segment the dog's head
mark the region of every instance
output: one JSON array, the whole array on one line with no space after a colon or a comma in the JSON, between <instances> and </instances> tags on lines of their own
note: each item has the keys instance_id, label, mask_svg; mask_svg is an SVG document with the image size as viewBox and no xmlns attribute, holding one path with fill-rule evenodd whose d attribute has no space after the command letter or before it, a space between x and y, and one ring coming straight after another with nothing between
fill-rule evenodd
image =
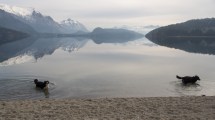
<instances>
[{"instance_id":1,"label":"dog's head","mask_svg":"<svg viewBox=\"0 0 215 120\"><path fill-rule=\"evenodd\" d=\"M38 79L34 79L34 80L35 85L38 81Z\"/></svg>"},{"instance_id":2,"label":"dog's head","mask_svg":"<svg viewBox=\"0 0 215 120\"><path fill-rule=\"evenodd\" d=\"M44 81L44 82L47 86L49 83L49 81Z\"/></svg>"},{"instance_id":3,"label":"dog's head","mask_svg":"<svg viewBox=\"0 0 215 120\"><path fill-rule=\"evenodd\" d=\"M196 76L193 77L197 80L200 80L199 76L196 75Z\"/></svg>"}]
</instances>

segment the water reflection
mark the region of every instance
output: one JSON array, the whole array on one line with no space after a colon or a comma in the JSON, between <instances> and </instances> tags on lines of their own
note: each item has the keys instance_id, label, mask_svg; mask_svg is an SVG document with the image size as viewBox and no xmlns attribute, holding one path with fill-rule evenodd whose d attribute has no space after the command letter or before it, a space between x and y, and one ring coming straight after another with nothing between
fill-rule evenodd
<instances>
[{"instance_id":1,"label":"water reflection","mask_svg":"<svg viewBox=\"0 0 215 120\"><path fill-rule=\"evenodd\" d=\"M63 39L57 38L39 38L41 39L33 38L28 38L21 40L12 42L5 44L1 44L0 47L1 54L0 59L1 65L9 65L18 64L30 61L35 61L40 58L44 57L45 55L49 55L53 54L55 50L60 48L66 51L71 52L79 49L84 46L87 41L87 39L77 38L61 38Z\"/></svg>"},{"instance_id":2,"label":"water reflection","mask_svg":"<svg viewBox=\"0 0 215 120\"><path fill-rule=\"evenodd\" d=\"M139 37L134 36L136 37L130 36L132 37L124 36L107 36L109 37L105 36L107 37L99 36L94 36L90 38L97 44L108 43L126 43L127 42L136 40L142 38L142 35L141 37L137 36Z\"/></svg>"},{"instance_id":3,"label":"water reflection","mask_svg":"<svg viewBox=\"0 0 215 120\"><path fill-rule=\"evenodd\" d=\"M4 44L0 44L0 65L8 65L19 64L24 63L30 61L36 61L40 58L44 57L45 55L49 55L53 54L55 50L60 48L64 50L65 51L70 52L75 51L81 48L86 44L89 39L85 38L80 38L76 37L72 38L36 38L30 37L32 38L28 38ZM96 44L107 43L126 43L126 42L135 40L137 38L129 38L125 39L121 38L116 38L112 37L110 38L100 37L100 39L96 39L96 36L93 40Z\"/></svg>"},{"instance_id":4,"label":"water reflection","mask_svg":"<svg viewBox=\"0 0 215 120\"><path fill-rule=\"evenodd\" d=\"M35 87L35 89L38 93L42 93L40 92L44 93L45 98L49 98L49 93L50 95L49 90L50 89L42 89Z\"/></svg>"},{"instance_id":5,"label":"water reflection","mask_svg":"<svg viewBox=\"0 0 215 120\"><path fill-rule=\"evenodd\" d=\"M174 48L182 50L193 53L209 54L214 55L215 55L215 37L167 37L167 38L159 40L157 40L149 39L153 42L159 45L166 46L172 48Z\"/></svg>"},{"instance_id":6,"label":"water reflection","mask_svg":"<svg viewBox=\"0 0 215 120\"><path fill-rule=\"evenodd\" d=\"M192 95L199 95L199 94L202 90L203 89L201 85L197 83L193 84L186 84L186 85L181 82L181 81L173 81L170 83L173 87L174 85L174 88L172 92L181 96Z\"/></svg>"},{"instance_id":7,"label":"water reflection","mask_svg":"<svg viewBox=\"0 0 215 120\"><path fill-rule=\"evenodd\" d=\"M23 39L18 41L9 42L5 43L1 43L0 46L0 62L2 62L12 57L17 56L18 52L22 51L29 46L30 46L34 43L37 38L25 38L27 39Z\"/></svg>"},{"instance_id":8,"label":"water reflection","mask_svg":"<svg viewBox=\"0 0 215 120\"><path fill-rule=\"evenodd\" d=\"M211 64L215 60L215 56L186 53L179 50L169 48L156 45L157 46L150 47L154 44L145 39L141 39L127 42L126 41L120 41L121 44L114 44L119 42L113 42L112 43L108 41L100 42L104 44L97 44L93 42L96 40L68 38L60 38L42 39L16 41L14 42L0 45L0 49L4 52L5 56L3 60L3 64L18 56L25 56L22 60L33 58L34 61L40 58L36 63L28 63L1 67L0 72L0 99L27 99L50 98L81 98L112 97L146 97L169 96L198 95L214 95L215 91L214 72L215 65ZM203 80L199 81L200 86L182 86L181 82L175 78L175 74L188 75L198 74ZM46 80L50 81L49 88L47 92L39 89L35 89L35 85L32 81L36 78L42 81ZM72 54L68 53L81 48L81 50Z\"/></svg>"}]
</instances>

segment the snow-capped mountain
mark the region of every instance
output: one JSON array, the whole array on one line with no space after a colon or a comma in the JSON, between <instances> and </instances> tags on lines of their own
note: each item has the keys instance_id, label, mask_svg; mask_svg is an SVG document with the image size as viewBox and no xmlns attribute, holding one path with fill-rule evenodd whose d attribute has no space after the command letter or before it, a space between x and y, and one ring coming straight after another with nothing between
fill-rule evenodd
<instances>
[{"instance_id":1,"label":"snow-capped mountain","mask_svg":"<svg viewBox=\"0 0 215 120\"><path fill-rule=\"evenodd\" d=\"M0 10L1 9L9 13L13 14L15 18L23 22L28 24L29 25L37 31L43 33L59 33L61 32L60 29L61 26L50 17L48 16L43 16L40 12L36 11L32 8L24 8L15 6L11 6L3 4L1 4L0 6Z\"/></svg>"},{"instance_id":2,"label":"snow-capped mountain","mask_svg":"<svg viewBox=\"0 0 215 120\"><path fill-rule=\"evenodd\" d=\"M41 13L34 11L33 10L32 14L25 17L24 16L23 22L25 22L32 26L36 31L44 33L61 33L61 26L56 22L49 16L43 16Z\"/></svg>"},{"instance_id":3,"label":"snow-capped mountain","mask_svg":"<svg viewBox=\"0 0 215 120\"><path fill-rule=\"evenodd\" d=\"M70 33L73 32L74 33L80 31L84 32L88 32L88 31L84 25L77 21L73 20L69 18L66 20L64 20L60 22L60 24L65 30L65 32L69 31Z\"/></svg>"},{"instance_id":4,"label":"snow-capped mountain","mask_svg":"<svg viewBox=\"0 0 215 120\"><path fill-rule=\"evenodd\" d=\"M8 29L19 31L25 33L32 34L36 34L36 31L29 25L19 20L14 17L14 14L9 14L11 13L5 12L6 11L0 9L0 26Z\"/></svg>"},{"instance_id":5,"label":"snow-capped mountain","mask_svg":"<svg viewBox=\"0 0 215 120\"><path fill-rule=\"evenodd\" d=\"M43 33L73 33L79 31L86 31L86 28L80 23L76 21L76 22L70 19L64 21L60 23L57 22L53 20L53 18L49 16L46 16L37 11L33 8L26 8L14 6L4 5L6 4L0 4L0 9L13 15L14 17L15 18L31 26L32 28L38 32Z\"/></svg>"},{"instance_id":6,"label":"snow-capped mountain","mask_svg":"<svg viewBox=\"0 0 215 120\"><path fill-rule=\"evenodd\" d=\"M25 17L26 16L31 15L34 10L33 8L24 8L15 6L11 6L4 4L0 4L0 9L5 11L16 15Z\"/></svg>"}]
</instances>

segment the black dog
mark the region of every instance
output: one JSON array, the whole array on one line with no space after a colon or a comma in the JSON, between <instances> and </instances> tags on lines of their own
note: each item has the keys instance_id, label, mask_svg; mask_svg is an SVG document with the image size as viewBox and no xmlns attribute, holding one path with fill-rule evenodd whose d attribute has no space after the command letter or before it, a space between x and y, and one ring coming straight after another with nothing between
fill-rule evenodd
<instances>
[{"instance_id":1,"label":"black dog","mask_svg":"<svg viewBox=\"0 0 215 120\"><path fill-rule=\"evenodd\" d=\"M46 81L42 82L37 80L39 79L35 79L34 82L36 85L36 87L41 88L41 89L48 88L49 81Z\"/></svg>"},{"instance_id":2,"label":"black dog","mask_svg":"<svg viewBox=\"0 0 215 120\"><path fill-rule=\"evenodd\" d=\"M176 78L181 79L182 79L183 84L191 83L194 84L197 80L201 80L200 79L197 75L192 77L188 76L182 77L178 77L180 76L176 75Z\"/></svg>"}]
</instances>

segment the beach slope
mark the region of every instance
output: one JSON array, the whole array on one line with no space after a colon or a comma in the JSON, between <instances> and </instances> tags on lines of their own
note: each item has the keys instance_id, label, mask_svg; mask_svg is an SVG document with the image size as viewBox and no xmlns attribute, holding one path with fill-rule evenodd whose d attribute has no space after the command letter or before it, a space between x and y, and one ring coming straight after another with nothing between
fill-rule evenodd
<instances>
[{"instance_id":1,"label":"beach slope","mask_svg":"<svg viewBox=\"0 0 215 120\"><path fill-rule=\"evenodd\" d=\"M61 120L65 119L80 119L89 120L112 119L119 119L126 120L124 119L135 120L139 120L143 119L145 120L149 119L168 120L172 119L176 120L203 119L215 120L215 97L210 97L202 96L196 97L192 97L160 97L138 98L111 98L89 99L59 99L29 100L1 101L0 102L0 119L3 120L18 119L22 120L41 119L57 119Z\"/></svg>"}]
</instances>

